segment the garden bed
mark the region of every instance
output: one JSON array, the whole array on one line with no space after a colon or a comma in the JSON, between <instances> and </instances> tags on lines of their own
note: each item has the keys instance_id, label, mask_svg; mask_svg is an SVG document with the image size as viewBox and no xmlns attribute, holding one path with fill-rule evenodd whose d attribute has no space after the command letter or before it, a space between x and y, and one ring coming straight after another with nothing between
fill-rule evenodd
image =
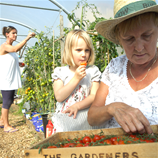
<instances>
[{"instance_id":1,"label":"garden bed","mask_svg":"<svg viewBox=\"0 0 158 158\"><path fill-rule=\"evenodd\" d=\"M6 133L3 128L0 128L0 149L0 158L7 158L5 157L12 158L23 158L25 157L24 152L24 150L35 144L43 139L37 138L33 135L35 131L30 128L27 125L24 120L22 114L17 114L18 109L19 111L19 106L14 104L12 104L10 109L9 112L9 123L14 127L18 129L19 129L19 131L11 133ZM0 104L0 109L2 106L2 104Z\"/></svg>"}]
</instances>

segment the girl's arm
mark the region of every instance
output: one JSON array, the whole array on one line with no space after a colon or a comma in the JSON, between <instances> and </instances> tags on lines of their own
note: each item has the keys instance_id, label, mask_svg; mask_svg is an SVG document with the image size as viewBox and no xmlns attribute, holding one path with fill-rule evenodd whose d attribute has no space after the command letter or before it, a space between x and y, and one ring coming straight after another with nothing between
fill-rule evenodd
<instances>
[{"instance_id":1,"label":"girl's arm","mask_svg":"<svg viewBox=\"0 0 158 158\"><path fill-rule=\"evenodd\" d=\"M92 85L90 95L83 100L75 104L79 104L77 105L78 109L79 110L80 110L90 107L90 106L93 102L95 98L96 93L99 87L99 82L92 82Z\"/></svg>"},{"instance_id":2,"label":"girl's arm","mask_svg":"<svg viewBox=\"0 0 158 158\"><path fill-rule=\"evenodd\" d=\"M124 130L127 133L140 132L138 133L142 134L146 132L150 134L152 133L152 130L149 122L139 109L135 108L132 107L124 103L120 102L114 102L105 106L106 96L107 98L108 92L108 86L101 82L100 86L98 90L94 101L92 105L89 110L88 115L88 120L89 124L93 126L97 125L101 125L113 117L115 118L115 119L118 123Z\"/></svg>"},{"instance_id":3,"label":"girl's arm","mask_svg":"<svg viewBox=\"0 0 158 158\"><path fill-rule=\"evenodd\" d=\"M80 110L85 109L89 107L90 107L90 106L94 100L95 96L96 93L99 87L99 82L93 82L92 85L90 95L83 100L79 102L78 102L71 106L62 113L69 113L69 115L70 117L73 113L74 115L73 119L74 118L76 118L77 112Z\"/></svg>"},{"instance_id":4,"label":"girl's arm","mask_svg":"<svg viewBox=\"0 0 158 158\"><path fill-rule=\"evenodd\" d=\"M70 80L70 82L65 85L64 85L63 81L59 79L54 81L54 87L53 87L55 95L57 101L60 102L64 101L73 91L77 86L78 84L86 75L85 68L86 70L85 66L79 66L75 72L75 73L74 77Z\"/></svg>"},{"instance_id":5,"label":"girl's arm","mask_svg":"<svg viewBox=\"0 0 158 158\"><path fill-rule=\"evenodd\" d=\"M5 44L3 48L5 53L8 52L8 53L11 52L18 52L26 43L29 39L35 36L35 33L29 33L27 37L22 41L16 45L14 46L7 44Z\"/></svg>"}]
</instances>

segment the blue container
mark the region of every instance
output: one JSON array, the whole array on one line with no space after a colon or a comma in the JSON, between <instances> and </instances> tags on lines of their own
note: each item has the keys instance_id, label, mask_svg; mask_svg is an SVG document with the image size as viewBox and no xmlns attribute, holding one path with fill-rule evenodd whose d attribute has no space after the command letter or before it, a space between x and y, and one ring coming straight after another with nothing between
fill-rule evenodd
<instances>
[{"instance_id":1,"label":"blue container","mask_svg":"<svg viewBox=\"0 0 158 158\"><path fill-rule=\"evenodd\" d=\"M36 127L34 128L38 128L43 124L42 119L41 117L39 120L37 120L34 126Z\"/></svg>"},{"instance_id":2,"label":"blue container","mask_svg":"<svg viewBox=\"0 0 158 158\"><path fill-rule=\"evenodd\" d=\"M37 121L40 117L41 119L41 115L39 114L34 114L32 117L32 121L36 121L35 120Z\"/></svg>"},{"instance_id":3,"label":"blue container","mask_svg":"<svg viewBox=\"0 0 158 158\"><path fill-rule=\"evenodd\" d=\"M43 123L39 128L40 132L44 132Z\"/></svg>"},{"instance_id":4,"label":"blue container","mask_svg":"<svg viewBox=\"0 0 158 158\"><path fill-rule=\"evenodd\" d=\"M42 118L40 118L35 122L34 120L33 125L34 125L37 132L40 132L40 126L44 124L43 123Z\"/></svg>"}]
</instances>

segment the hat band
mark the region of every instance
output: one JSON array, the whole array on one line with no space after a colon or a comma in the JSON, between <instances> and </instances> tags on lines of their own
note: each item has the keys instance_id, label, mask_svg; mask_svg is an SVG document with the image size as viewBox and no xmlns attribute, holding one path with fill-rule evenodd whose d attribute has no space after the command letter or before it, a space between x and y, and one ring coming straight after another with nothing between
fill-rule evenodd
<instances>
[{"instance_id":1,"label":"hat band","mask_svg":"<svg viewBox=\"0 0 158 158\"><path fill-rule=\"evenodd\" d=\"M157 2L153 1L149 0L151 1L148 0L141 0L143 1L139 1L131 3L127 5L122 8L115 14L114 18L116 18L128 15L132 13L134 13L143 9L150 7L157 4L155 3Z\"/></svg>"}]
</instances>

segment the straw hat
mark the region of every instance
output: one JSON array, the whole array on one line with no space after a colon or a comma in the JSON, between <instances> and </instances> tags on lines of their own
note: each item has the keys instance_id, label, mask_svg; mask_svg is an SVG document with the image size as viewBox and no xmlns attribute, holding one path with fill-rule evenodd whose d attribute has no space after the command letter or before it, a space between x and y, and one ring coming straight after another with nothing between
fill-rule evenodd
<instances>
[{"instance_id":1,"label":"straw hat","mask_svg":"<svg viewBox=\"0 0 158 158\"><path fill-rule=\"evenodd\" d=\"M97 23L95 27L98 33L100 34L107 39L117 44L119 44L119 41L115 38L115 34L114 32L115 26L125 20L138 15L141 14L148 12L157 12L158 14L158 6L155 1L156 0L115 0L114 3L114 19L104 21Z\"/></svg>"}]
</instances>

